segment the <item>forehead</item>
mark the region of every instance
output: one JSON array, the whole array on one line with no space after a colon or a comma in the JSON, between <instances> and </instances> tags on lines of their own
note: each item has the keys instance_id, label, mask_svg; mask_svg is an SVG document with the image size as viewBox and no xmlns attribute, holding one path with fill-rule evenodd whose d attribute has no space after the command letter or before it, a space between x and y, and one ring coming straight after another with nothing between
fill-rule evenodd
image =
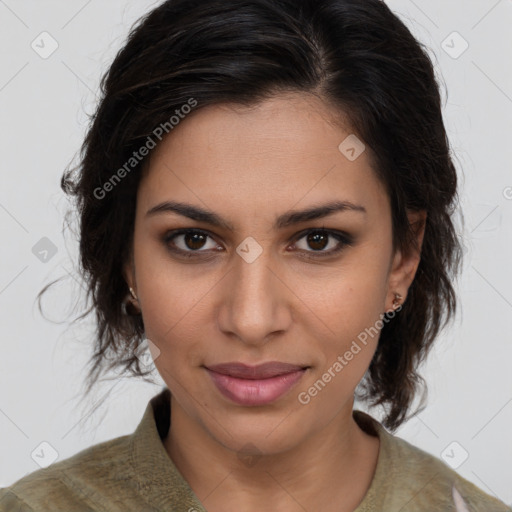
<instances>
[{"instance_id":1,"label":"forehead","mask_svg":"<svg viewBox=\"0 0 512 512\"><path fill-rule=\"evenodd\" d=\"M281 205L285 208L293 205L302 206L327 200L343 199L358 203L365 201L375 203L376 207L386 200L383 186L377 179L372 166L371 152L352 132L342 113L334 117L332 108L316 97L310 95L288 94L271 98L250 107L231 104L214 105L200 108L183 119L152 152L149 165L140 183L139 200L147 208L156 202L172 199L201 201L205 204L223 206L228 199L231 206L253 213ZM347 148L355 149L355 153L346 152Z\"/></svg>"}]
</instances>

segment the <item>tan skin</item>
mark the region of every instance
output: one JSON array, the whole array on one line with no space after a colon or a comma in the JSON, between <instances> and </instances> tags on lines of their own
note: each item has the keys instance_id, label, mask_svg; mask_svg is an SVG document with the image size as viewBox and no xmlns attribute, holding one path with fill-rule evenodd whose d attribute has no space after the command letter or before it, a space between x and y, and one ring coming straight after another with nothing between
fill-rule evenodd
<instances>
[{"instance_id":1,"label":"tan skin","mask_svg":"<svg viewBox=\"0 0 512 512\"><path fill-rule=\"evenodd\" d=\"M291 93L272 97L253 108L231 105L208 106L192 113L154 150L138 190L132 262L124 268L127 283L136 291L148 338L161 350L154 363L171 392L172 422L163 446L208 512L279 510L284 511L354 511L371 484L378 458L379 440L363 431L352 418L354 390L368 368L378 342L377 335L306 406L297 399L300 391L307 391L366 328L375 325L385 311L391 311L395 292L402 295L404 301L420 260L419 251L393 251L390 202L384 188L372 169L368 149L352 162L337 147L351 132L348 126L334 121L331 108L315 96ZM270 404L252 407L235 404L219 393L203 366L236 360L253 365L269 361L282 361L310 367L296 386ZM282 228L274 228L275 219L289 210L298 211L335 200L349 201L367 211L346 210ZM146 216L146 212L159 203L173 200L210 210L234 226L232 231L168 211ZM351 234L353 245L344 245L341 252L318 258L318 252L328 253L341 243L329 234L314 245L302 231L322 228ZM261 255L249 264L235 250L248 237L254 238L262 249ZM197 228L208 235L198 240L183 234L165 242L164 235L179 228ZM425 212L409 212L410 223L424 220ZM169 250L174 246L193 256L188 259ZM417 230L417 242L421 246L424 231Z\"/></svg>"}]
</instances>

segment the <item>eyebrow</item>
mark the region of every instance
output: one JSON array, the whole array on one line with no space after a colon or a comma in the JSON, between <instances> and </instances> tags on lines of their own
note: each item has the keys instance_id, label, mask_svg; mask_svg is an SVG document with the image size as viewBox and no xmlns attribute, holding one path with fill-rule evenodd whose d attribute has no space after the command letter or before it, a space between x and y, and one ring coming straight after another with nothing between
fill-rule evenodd
<instances>
[{"instance_id":1,"label":"eyebrow","mask_svg":"<svg viewBox=\"0 0 512 512\"><path fill-rule=\"evenodd\" d=\"M321 205L312 207L302 210L292 210L284 213L277 217L274 224L274 229L281 229L304 222L326 217L335 213L340 212L351 211L366 214L367 212L364 206L355 204L349 201L341 201L337 200ZM215 213L197 206L185 203L173 201L165 201L154 206L146 212L146 217L168 212L172 212L196 221L207 223L213 226L231 231L235 230L233 225Z\"/></svg>"}]
</instances>

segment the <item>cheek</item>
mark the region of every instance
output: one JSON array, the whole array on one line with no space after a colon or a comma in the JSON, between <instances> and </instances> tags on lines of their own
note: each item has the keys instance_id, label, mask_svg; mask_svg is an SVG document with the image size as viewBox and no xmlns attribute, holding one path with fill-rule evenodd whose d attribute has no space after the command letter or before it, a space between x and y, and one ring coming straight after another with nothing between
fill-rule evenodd
<instances>
[{"instance_id":1,"label":"cheek","mask_svg":"<svg viewBox=\"0 0 512 512\"><path fill-rule=\"evenodd\" d=\"M323 280L323 285L316 290L314 300L319 315L332 332L343 334L342 338L346 340L348 336L355 336L363 330L375 324L385 310L385 303L387 292L387 259L376 253L370 253L366 257L361 250L361 254L355 254L351 261L346 261L344 266L334 274Z\"/></svg>"},{"instance_id":2,"label":"cheek","mask_svg":"<svg viewBox=\"0 0 512 512\"><path fill-rule=\"evenodd\" d=\"M324 290L322 301L317 312L330 333L324 337L316 335L316 354L320 354L317 360L319 364L301 388L297 397L300 403L314 408L320 416L331 417L352 397L355 389L367 370L377 347L382 325L381 315L382 311L380 298L382 294L377 279L358 279L352 283L352 274L349 281L332 282L328 289Z\"/></svg>"},{"instance_id":3,"label":"cheek","mask_svg":"<svg viewBox=\"0 0 512 512\"><path fill-rule=\"evenodd\" d=\"M375 351L382 326L382 315L385 310L385 301L387 289L387 261L383 254L368 250L365 257L364 250L345 262L345 266L323 281L325 286L315 291L311 297L316 315L324 326L325 337L316 336L319 350L323 353L320 372L329 371L345 377L331 380L342 381L356 385L368 367Z\"/></svg>"},{"instance_id":4,"label":"cheek","mask_svg":"<svg viewBox=\"0 0 512 512\"><path fill-rule=\"evenodd\" d=\"M160 250L145 250L141 243L136 254L138 294L141 302L146 336L156 345L160 352L155 364L160 371L161 364L170 367L176 362L176 367L185 356L189 362L199 361L198 340L202 340L201 329L206 323L208 291L215 285L211 275L198 276L192 265L176 265Z\"/></svg>"},{"instance_id":5,"label":"cheek","mask_svg":"<svg viewBox=\"0 0 512 512\"><path fill-rule=\"evenodd\" d=\"M202 298L214 284L212 278L208 276L208 272L201 276L196 265L177 262L173 260L171 255L166 250L164 242L158 241L147 233L141 233L135 240L135 257L138 294L144 311L145 324L151 325L160 332L165 332L173 328L182 318L186 318L195 308Z\"/></svg>"}]
</instances>

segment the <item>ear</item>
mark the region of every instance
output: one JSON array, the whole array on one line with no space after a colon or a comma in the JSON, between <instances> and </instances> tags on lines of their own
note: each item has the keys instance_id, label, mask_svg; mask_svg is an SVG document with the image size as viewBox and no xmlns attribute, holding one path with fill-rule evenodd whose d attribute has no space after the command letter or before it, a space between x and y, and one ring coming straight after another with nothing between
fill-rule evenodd
<instances>
[{"instance_id":1,"label":"ear","mask_svg":"<svg viewBox=\"0 0 512 512\"><path fill-rule=\"evenodd\" d=\"M135 278L135 271L133 259L132 255L130 255L127 261L123 266L122 270L122 274L126 282L128 287L132 287L136 291Z\"/></svg>"},{"instance_id":2,"label":"ear","mask_svg":"<svg viewBox=\"0 0 512 512\"><path fill-rule=\"evenodd\" d=\"M392 306L396 292L402 296L401 303L405 301L408 290L414 279L421 257L421 250L425 229L426 219L427 215L425 210L408 211L407 215L413 238L412 243L407 249L403 250L397 249L394 255L390 268L388 279L388 290L386 300L386 311L393 310Z\"/></svg>"}]
</instances>

